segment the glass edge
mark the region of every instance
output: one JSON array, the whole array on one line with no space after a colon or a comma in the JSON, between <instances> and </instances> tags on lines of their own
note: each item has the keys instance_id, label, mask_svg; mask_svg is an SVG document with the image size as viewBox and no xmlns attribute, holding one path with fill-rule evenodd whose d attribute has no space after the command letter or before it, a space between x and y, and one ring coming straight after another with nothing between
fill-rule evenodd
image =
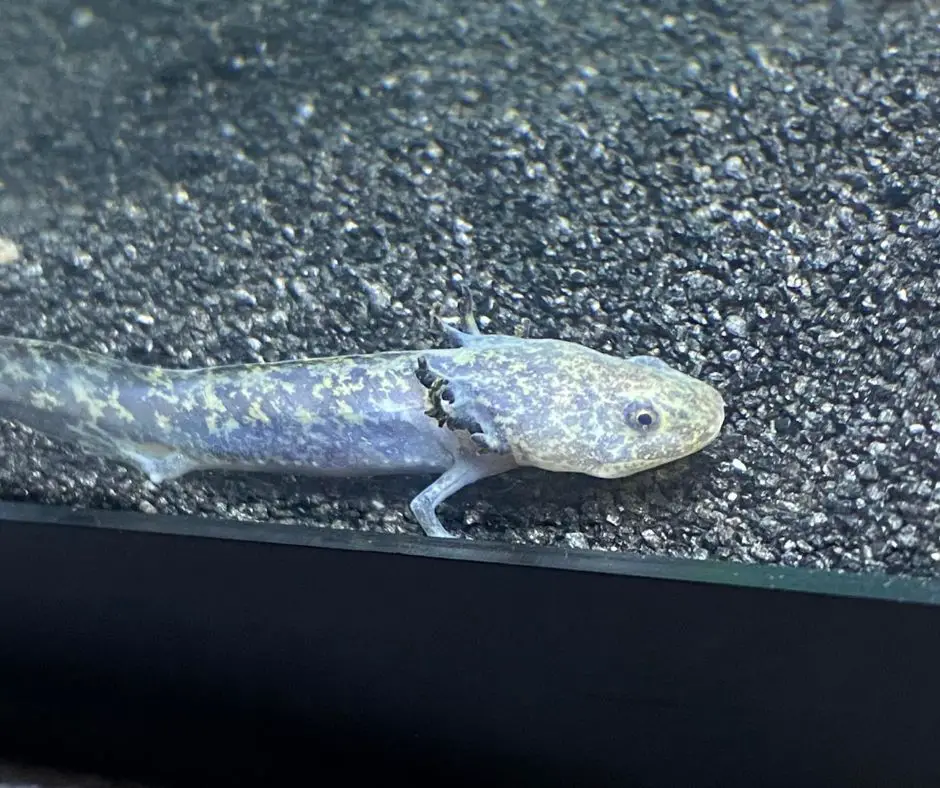
<instances>
[{"instance_id":1,"label":"glass edge","mask_svg":"<svg viewBox=\"0 0 940 788\"><path fill-rule=\"evenodd\" d=\"M707 584L934 605L940 605L940 579L741 563L708 559L691 559L570 549L562 547L442 540L418 536L306 527L292 524L236 521L189 515L160 515L26 503L0 502L0 525L72 526L179 536L405 555L409 556L585 572Z\"/></svg>"}]
</instances>

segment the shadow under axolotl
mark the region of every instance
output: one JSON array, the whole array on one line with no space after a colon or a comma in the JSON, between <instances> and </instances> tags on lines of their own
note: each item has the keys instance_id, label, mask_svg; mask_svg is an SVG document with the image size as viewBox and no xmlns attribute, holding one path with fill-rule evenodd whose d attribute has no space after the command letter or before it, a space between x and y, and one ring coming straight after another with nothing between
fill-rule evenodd
<instances>
[{"instance_id":1,"label":"shadow under axolotl","mask_svg":"<svg viewBox=\"0 0 940 788\"><path fill-rule=\"evenodd\" d=\"M690 479L700 479L706 467L700 455L695 455L643 473L621 479L601 479L579 474L548 472L527 467L482 480L460 491L443 503L438 511L444 524L452 533L480 539L512 539L512 533L529 529L557 530L556 536L601 524L608 529L617 518L619 504L630 512L672 512L669 502L679 499L690 503ZM192 473L180 482L199 485L207 493L234 508L246 504L260 504L268 510L270 520L324 526L384 530L381 515L391 513L390 522L409 533L422 533L410 512L409 501L435 478L427 475L333 478L222 471ZM629 516L623 518L622 527L636 527Z\"/></svg>"}]
</instances>

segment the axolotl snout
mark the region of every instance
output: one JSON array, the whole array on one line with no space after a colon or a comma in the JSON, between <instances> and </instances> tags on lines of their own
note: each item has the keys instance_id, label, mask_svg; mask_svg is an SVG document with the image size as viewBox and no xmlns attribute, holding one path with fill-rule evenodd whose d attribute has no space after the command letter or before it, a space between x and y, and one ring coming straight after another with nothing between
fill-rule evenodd
<instances>
[{"instance_id":1,"label":"axolotl snout","mask_svg":"<svg viewBox=\"0 0 940 788\"><path fill-rule=\"evenodd\" d=\"M428 536L451 537L438 518L437 506L452 494L477 480L523 466L609 478L624 477L693 454L717 437L724 417L722 396L709 385L679 372L654 357L616 358L571 342L479 333L470 311L464 311L460 328L442 320L444 331L457 347L180 370L135 365L59 344L0 337L0 417L16 420L49 436L74 443L92 453L135 465L156 484L197 470L228 469L339 476L434 473L441 475L410 502L413 514Z\"/></svg>"}]
</instances>

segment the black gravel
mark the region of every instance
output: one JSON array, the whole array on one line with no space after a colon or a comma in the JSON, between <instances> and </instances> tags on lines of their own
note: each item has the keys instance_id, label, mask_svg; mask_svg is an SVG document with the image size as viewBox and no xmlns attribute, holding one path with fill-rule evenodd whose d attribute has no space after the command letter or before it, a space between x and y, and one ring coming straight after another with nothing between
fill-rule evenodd
<instances>
[{"instance_id":1,"label":"black gravel","mask_svg":"<svg viewBox=\"0 0 940 788\"><path fill-rule=\"evenodd\" d=\"M0 232L20 254L0 267L0 332L56 340L146 363L185 366L427 346L441 341L428 314L462 282L472 285L486 330L508 332L528 322L533 335L565 338L618 354L651 353L720 387L729 406L724 433L711 447L685 462L619 482L523 471L471 487L442 507L442 518L474 538L853 570L935 575L940 564L940 13L926 3L566 2L193 2L90 2L83 7L48 1L0 4ZM0 425L0 499L414 533L406 502L427 480L335 481L209 474L154 488L133 470L92 459L5 422Z\"/></svg>"}]
</instances>

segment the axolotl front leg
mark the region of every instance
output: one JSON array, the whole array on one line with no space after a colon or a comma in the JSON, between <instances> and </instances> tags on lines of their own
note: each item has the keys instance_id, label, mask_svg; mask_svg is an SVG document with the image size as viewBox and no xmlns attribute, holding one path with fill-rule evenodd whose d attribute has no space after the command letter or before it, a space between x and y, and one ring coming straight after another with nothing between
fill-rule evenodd
<instances>
[{"instance_id":1,"label":"axolotl front leg","mask_svg":"<svg viewBox=\"0 0 940 788\"><path fill-rule=\"evenodd\" d=\"M447 538L456 537L444 528L436 513L437 507L446 499L464 487L489 476L496 475L516 467L516 463L511 458L494 456L488 458L460 456L452 467L415 497L410 503L410 507L419 524L428 536Z\"/></svg>"},{"instance_id":2,"label":"axolotl front leg","mask_svg":"<svg viewBox=\"0 0 940 788\"><path fill-rule=\"evenodd\" d=\"M509 445L500 431L491 413L476 393L473 382L461 379L450 380L435 370L425 357L420 357L415 372L417 378L427 391L428 405L425 414L428 418L436 420L440 428L453 431L458 438L459 448L454 465L411 501L410 507L419 524L428 536L451 538L455 536L444 528L436 514L437 507L446 499L461 489L481 479L508 471L517 466ZM442 322L445 331L454 344L465 345L477 342L499 342L506 337L480 335L470 310L461 315L463 330Z\"/></svg>"}]
</instances>

